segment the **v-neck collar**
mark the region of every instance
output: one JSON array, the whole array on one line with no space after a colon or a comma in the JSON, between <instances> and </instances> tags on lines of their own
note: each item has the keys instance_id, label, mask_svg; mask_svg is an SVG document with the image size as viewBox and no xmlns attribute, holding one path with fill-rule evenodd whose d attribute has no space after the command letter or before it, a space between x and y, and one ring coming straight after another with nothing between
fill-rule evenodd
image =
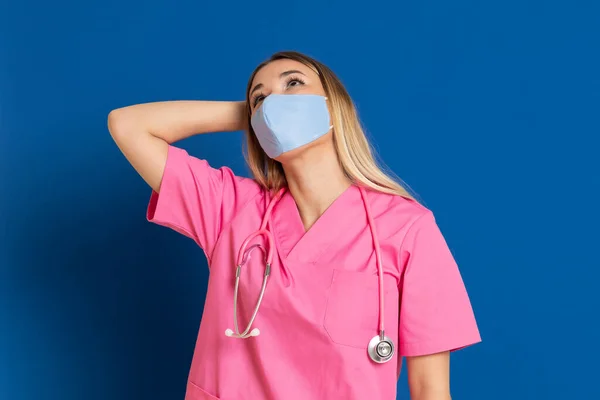
<instances>
[{"instance_id":1,"label":"v-neck collar","mask_svg":"<svg viewBox=\"0 0 600 400\"><path fill-rule=\"evenodd\" d=\"M278 249L279 254L283 260L314 263L318 261L319 256L331 245L354 219L359 211L363 211L362 200L359 189L354 185L350 185L345 191L341 193L306 232L298 209L294 199L289 190L285 193L273 211L272 220L272 227Z\"/></svg>"}]
</instances>

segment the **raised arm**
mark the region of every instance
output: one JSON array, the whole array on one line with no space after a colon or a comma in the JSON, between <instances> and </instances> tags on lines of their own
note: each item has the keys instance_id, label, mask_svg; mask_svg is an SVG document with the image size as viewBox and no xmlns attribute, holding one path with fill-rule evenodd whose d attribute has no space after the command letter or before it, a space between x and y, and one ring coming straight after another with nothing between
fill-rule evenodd
<instances>
[{"instance_id":1,"label":"raised arm","mask_svg":"<svg viewBox=\"0 0 600 400\"><path fill-rule=\"evenodd\" d=\"M168 153L168 145L196 134L212 132L235 131L244 129L246 124L245 109L245 102L205 101L169 101L133 105L111 111L108 117L108 128L118 147L133 167L155 192L159 191Z\"/></svg>"}]
</instances>

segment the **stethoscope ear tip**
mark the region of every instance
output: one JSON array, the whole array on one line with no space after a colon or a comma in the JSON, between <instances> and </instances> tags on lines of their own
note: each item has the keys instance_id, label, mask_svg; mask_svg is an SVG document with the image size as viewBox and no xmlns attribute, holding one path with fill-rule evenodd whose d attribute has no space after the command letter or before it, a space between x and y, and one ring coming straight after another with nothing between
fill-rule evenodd
<instances>
[{"instance_id":1,"label":"stethoscope ear tip","mask_svg":"<svg viewBox=\"0 0 600 400\"><path fill-rule=\"evenodd\" d=\"M260 330L257 328L252 329L252 330L249 334L243 335L235 335L233 330L232 330L228 328L228 329L225 330L225 336L230 337L235 337L242 338L244 339L250 337L255 337L260 335Z\"/></svg>"}]
</instances>

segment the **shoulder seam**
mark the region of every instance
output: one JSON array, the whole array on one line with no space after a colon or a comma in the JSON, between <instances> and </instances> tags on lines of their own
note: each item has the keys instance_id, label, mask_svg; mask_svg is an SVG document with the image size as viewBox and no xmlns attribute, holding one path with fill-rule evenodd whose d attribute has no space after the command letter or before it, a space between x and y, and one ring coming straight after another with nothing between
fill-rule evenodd
<instances>
[{"instance_id":1,"label":"shoulder seam","mask_svg":"<svg viewBox=\"0 0 600 400\"><path fill-rule=\"evenodd\" d=\"M402 239L402 240L399 247L400 251L401 252L404 246L404 245L406 238L411 232L415 226L416 225L427 215L433 215L433 213L430 209L426 209L426 211L424 212L419 216L415 219L413 221L407 229L406 233Z\"/></svg>"},{"instance_id":2,"label":"shoulder seam","mask_svg":"<svg viewBox=\"0 0 600 400\"><path fill-rule=\"evenodd\" d=\"M250 197L239 209L239 211L234 214L230 220L226 222L223 226L220 227L218 236L213 245L211 252L211 260L215 250L221 239L223 232L232 224L233 220L243 212L256 197L260 195L263 192L261 188L255 195ZM249 177L245 179L250 179Z\"/></svg>"}]
</instances>

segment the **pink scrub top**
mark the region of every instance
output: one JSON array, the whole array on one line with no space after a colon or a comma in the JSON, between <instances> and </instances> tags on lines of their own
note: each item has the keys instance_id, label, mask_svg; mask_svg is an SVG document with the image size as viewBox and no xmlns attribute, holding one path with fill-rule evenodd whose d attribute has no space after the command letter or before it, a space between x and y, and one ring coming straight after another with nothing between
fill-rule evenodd
<instances>
[{"instance_id":1,"label":"pink scrub top","mask_svg":"<svg viewBox=\"0 0 600 400\"><path fill-rule=\"evenodd\" d=\"M378 283L376 257L365 210L359 189L353 185L341 194L309 230L305 231L293 197L287 191L275 207L269 223L276 245L270 277L260 309L252 327L260 330L260 336L243 339L226 337L225 330L233 327L233 300L236 257L242 242L260 226L269 198L254 180L236 175L227 167L216 169L178 147L170 146L160 192L152 194L146 215L149 221L172 229L194 240L206 254L210 271L205 305L187 383L186 400L221 400L395 399L402 357L424 355L461 348L481 341L471 304L458 268L430 210L410 199L366 190L380 244L384 271L385 303L385 333L395 342L397 351L392 360L381 365L371 361L367 352L367 344L378 332ZM241 273L238 309L240 330L244 330L256 305L265 268L260 253L255 251Z\"/></svg>"}]
</instances>

